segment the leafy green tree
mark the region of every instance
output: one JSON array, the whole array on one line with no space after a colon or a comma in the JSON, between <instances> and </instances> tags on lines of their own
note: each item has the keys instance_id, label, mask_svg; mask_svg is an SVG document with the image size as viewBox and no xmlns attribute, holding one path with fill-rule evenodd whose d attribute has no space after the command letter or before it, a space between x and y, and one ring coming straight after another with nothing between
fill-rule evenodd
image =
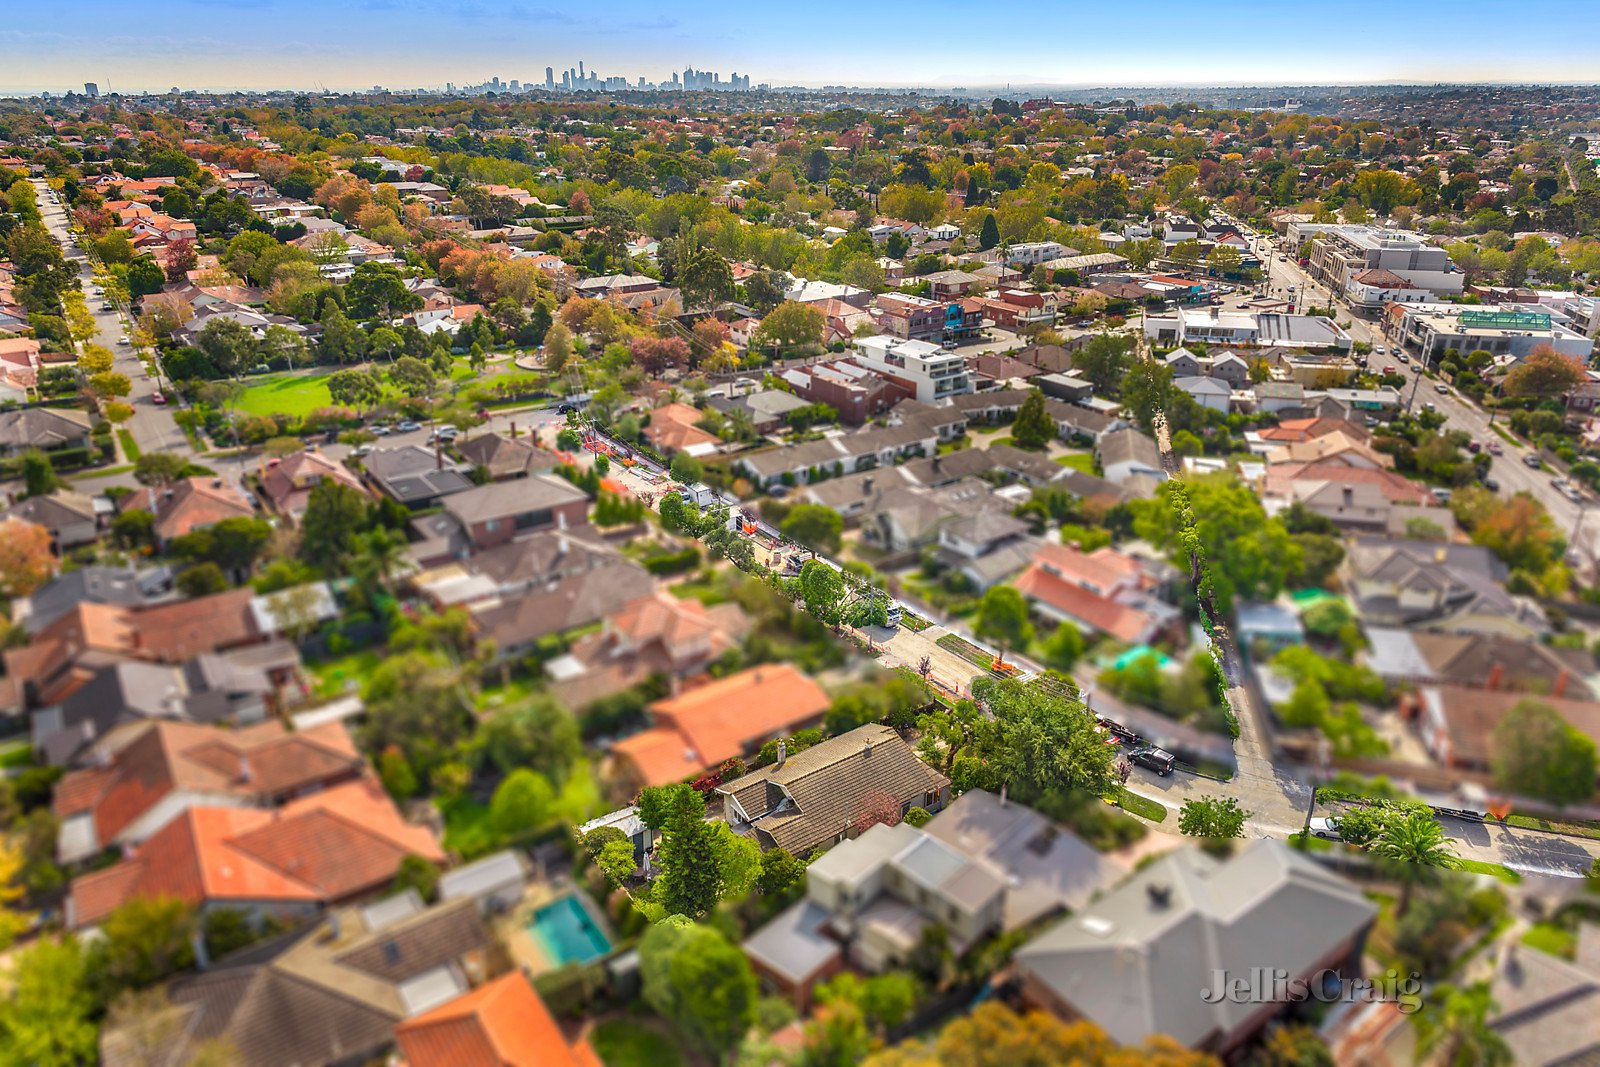
<instances>
[{"instance_id":1,"label":"leafy green tree","mask_svg":"<svg viewBox=\"0 0 1600 1067\"><path fill-rule=\"evenodd\" d=\"M786 537L816 552L831 555L839 553L842 545L843 520L837 511L824 505L803 503L793 506L780 525L780 532Z\"/></svg>"},{"instance_id":2,"label":"leafy green tree","mask_svg":"<svg viewBox=\"0 0 1600 1067\"><path fill-rule=\"evenodd\" d=\"M228 579L221 569L213 562L203 562L188 567L179 574L176 581L178 589L187 597L193 598L210 595L224 591L229 587Z\"/></svg>"},{"instance_id":3,"label":"leafy green tree","mask_svg":"<svg viewBox=\"0 0 1600 1067\"><path fill-rule=\"evenodd\" d=\"M1180 832L1186 835L1214 840L1224 840L1242 837L1244 824L1251 814L1241 808L1237 800L1232 797L1204 797L1187 800L1181 808L1178 823Z\"/></svg>"},{"instance_id":4,"label":"leafy green tree","mask_svg":"<svg viewBox=\"0 0 1600 1067\"><path fill-rule=\"evenodd\" d=\"M756 887L763 895L776 897L785 894L804 881L806 865L786 850L781 848L774 848L762 854Z\"/></svg>"},{"instance_id":5,"label":"leafy green tree","mask_svg":"<svg viewBox=\"0 0 1600 1067\"><path fill-rule=\"evenodd\" d=\"M42 450L30 449L22 455L22 471L25 495L31 497L47 495L62 487L62 482L57 475L49 458Z\"/></svg>"},{"instance_id":6,"label":"leafy green tree","mask_svg":"<svg viewBox=\"0 0 1600 1067\"><path fill-rule=\"evenodd\" d=\"M704 468L698 459L686 452L680 451L673 456L669 465L669 472L675 481L688 485L692 485L703 480L704 476Z\"/></svg>"},{"instance_id":7,"label":"leafy green tree","mask_svg":"<svg viewBox=\"0 0 1600 1067\"><path fill-rule=\"evenodd\" d=\"M732 299L734 294L734 279L727 261L713 248L707 245L679 252L675 260L673 282L680 289L685 309L711 309Z\"/></svg>"},{"instance_id":8,"label":"leafy green tree","mask_svg":"<svg viewBox=\"0 0 1600 1067\"><path fill-rule=\"evenodd\" d=\"M971 736L971 743L987 764L1024 797L1035 798L1056 789L1079 789L1097 796L1106 793L1115 782L1112 749L1100 738L1094 719L1080 701L1013 680L997 681L979 678L974 684L974 694L993 715L993 724L971 720L956 724L958 736Z\"/></svg>"},{"instance_id":9,"label":"leafy green tree","mask_svg":"<svg viewBox=\"0 0 1600 1067\"><path fill-rule=\"evenodd\" d=\"M1012 440L1018 447L1036 450L1044 449L1056 436L1056 424L1046 411L1042 392L1036 389L1031 391L1020 407L1012 428Z\"/></svg>"},{"instance_id":10,"label":"leafy green tree","mask_svg":"<svg viewBox=\"0 0 1600 1067\"><path fill-rule=\"evenodd\" d=\"M1566 722L1555 708L1531 697L1520 701L1492 728L1491 765L1496 787L1513 794L1532 797L1560 806L1584 801L1594 796L1597 767L1596 745L1589 737Z\"/></svg>"},{"instance_id":11,"label":"leafy green tree","mask_svg":"<svg viewBox=\"0 0 1600 1067\"><path fill-rule=\"evenodd\" d=\"M1064 621L1058 625L1044 644L1043 652L1045 660L1051 667L1064 672L1070 672L1085 652L1085 643L1082 633L1072 621Z\"/></svg>"},{"instance_id":12,"label":"leafy green tree","mask_svg":"<svg viewBox=\"0 0 1600 1067\"><path fill-rule=\"evenodd\" d=\"M432 393L436 384L434 372L428 364L412 356L402 356L394 362L389 372L390 381L401 391L410 397L425 397Z\"/></svg>"},{"instance_id":13,"label":"leafy green tree","mask_svg":"<svg viewBox=\"0 0 1600 1067\"><path fill-rule=\"evenodd\" d=\"M0 1000L0 1061L42 1067L77 1067L97 1060L97 1002L93 991L90 955L76 937L69 934L59 939L43 937L14 953L6 973L9 994Z\"/></svg>"},{"instance_id":14,"label":"leafy green tree","mask_svg":"<svg viewBox=\"0 0 1600 1067\"><path fill-rule=\"evenodd\" d=\"M1193 518L1193 526L1212 584L1218 609L1229 612L1236 597L1269 598L1277 595L1300 560L1300 552L1279 520L1268 518L1256 494L1229 474L1218 474L1191 479L1181 485L1170 481L1163 484L1155 499L1133 502L1134 533L1168 551L1176 564L1187 570L1189 565L1180 505L1185 489Z\"/></svg>"},{"instance_id":15,"label":"leafy green tree","mask_svg":"<svg viewBox=\"0 0 1600 1067\"><path fill-rule=\"evenodd\" d=\"M390 889L391 894L399 894L414 888L425 902L430 902L435 899L438 883L442 873L438 865L423 856L416 854L408 854L402 858L397 868L395 877Z\"/></svg>"},{"instance_id":16,"label":"leafy green tree","mask_svg":"<svg viewBox=\"0 0 1600 1067\"><path fill-rule=\"evenodd\" d=\"M234 379L257 362L257 342L246 325L231 319L218 317L207 323L196 338L196 344L221 374Z\"/></svg>"},{"instance_id":17,"label":"leafy green tree","mask_svg":"<svg viewBox=\"0 0 1600 1067\"><path fill-rule=\"evenodd\" d=\"M344 297L350 314L359 320L378 319L389 319L421 307L422 300L407 289L401 272L394 266L369 262L356 266L344 289Z\"/></svg>"},{"instance_id":18,"label":"leafy green tree","mask_svg":"<svg viewBox=\"0 0 1600 1067\"><path fill-rule=\"evenodd\" d=\"M518 768L507 775L494 792L489 809L490 823L503 840L512 841L524 839L536 832L551 817L555 796L554 789L548 779L534 771L524 768Z\"/></svg>"},{"instance_id":19,"label":"leafy green tree","mask_svg":"<svg viewBox=\"0 0 1600 1067\"><path fill-rule=\"evenodd\" d=\"M751 338L751 348L768 353L775 348L781 353L821 345L825 321L821 311L809 304L792 301L786 301L780 304L763 319Z\"/></svg>"},{"instance_id":20,"label":"leafy green tree","mask_svg":"<svg viewBox=\"0 0 1600 1067\"><path fill-rule=\"evenodd\" d=\"M359 410L372 406L382 400L383 388L376 375L368 370L350 369L337 371L327 377L327 386L331 399L337 404ZM426 370L426 366L414 360Z\"/></svg>"},{"instance_id":21,"label":"leafy green tree","mask_svg":"<svg viewBox=\"0 0 1600 1067\"><path fill-rule=\"evenodd\" d=\"M341 482L325 479L312 488L301 521L301 555L308 562L329 573L336 573L351 557L357 535L367 525L369 508L367 499L361 491Z\"/></svg>"},{"instance_id":22,"label":"leafy green tree","mask_svg":"<svg viewBox=\"0 0 1600 1067\"><path fill-rule=\"evenodd\" d=\"M518 768L528 768L538 772L557 785L564 783L583 753L582 741L576 719L551 698L538 696L496 710L483 719L472 740L472 755L475 760L508 775Z\"/></svg>"},{"instance_id":23,"label":"leafy green tree","mask_svg":"<svg viewBox=\"0 0 1600 1067\"><path fill-rule=\"evenodd\" d=\"M699 1053L719 1062L741 1042L754 1021L759 992L754 972L745 954L714 927L668 922L652 926L640 943L640 964L644 998Z\"/></svg>"},{"instance_id":24,"label":"leafy green tree","mask_svg":"<svg viewBox=\"0 0 1600 1067\"><path fill-rule=\"evenodd\" d=\"M321 350L326 358L334 363L345 364L356 362L364 355L366 348L366 335L348 318L336 302L330 301L324 307L321 317L322 333L320 339Z\"/></svg>"},{"instance_id":25,"label":"leafy green tree","mask_svg":"<svg viewBox=\"0 0 1600 1067\"><path fill-rule=\"evenodd\" d=\"M822 561L813 559L805 562L798 580L802 599L810 613L821 622L831 626L837 626L840 620L845 589L842 577L836 569Z\"/></svg>"},{"instance_id":26,"label":"leafy green tree","mask_svg":"<svg viewBox=\"0 0 1600 1067\"><path fill-rule=\"evenodd\" d=\"M197 928L198 916L194 906L176 898L135 896L120 905L103 920L100 928L103 936L90 950L99 979L111 990L145 987L194 963L192 936Z\"/></svg>"},{"instance_id":27,"label":"leafy green tree","mask_svg":"<svg viewBox=\"0 0 1600 1067\"><path fill-rule=\"evenodd\" d=\"M975 633L997 642L1002 659L1008 650L1026 647L1033 637L1034 629L1030 620L1027 600L1014 588L1007 585L996 585L986 591L980 603L974 625Z\"/></svg>"},{"instance_id":28,"label":"leafy green tree","mask_svg":"<svg viewBox=\"0 0 1600 1067\"><path fill-rule=\"evenodd\" d=\"M1094 337L1073 355L1073 371L1093 384L1095 393L1104 394L1117 390L1131 362L1131 341L1121 335L1101 334Z\"/></svg>"}]
</instances>

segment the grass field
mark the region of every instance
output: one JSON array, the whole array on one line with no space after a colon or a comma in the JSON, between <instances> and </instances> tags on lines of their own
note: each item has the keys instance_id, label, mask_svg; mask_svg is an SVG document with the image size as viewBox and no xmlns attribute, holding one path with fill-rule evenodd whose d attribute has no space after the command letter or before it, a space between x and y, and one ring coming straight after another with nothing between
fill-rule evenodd
<instances>
[{"instance_id":1,"label":"grass field","mask_svg":"<svg viewBox=\"0 0 1600 1067\"><path fill-rule=\"evenodd\" d=\"M327 373L267 375L257 379L241 394L235 405L237 412L253 415L276 415L303 416L317 409L334 406L326 384Z\"/></svg>"},{"instance_id":2,"label":"grass field","mask_svg":"<svg viewBox=\"0 0 1600 1067\"><path fill-rule=\"evenodd\" d=\"M673 1040L664 1034L662 1025L634 1019L616 1018L599 1023L592 1032L591 1043L596 1054L607 1067L679 1067L684 1061L683 1056Z\"/></svg>"},{"instance_id":3,"label":"grass field","mask_svg":"<svg viewBox=\"0 0 1600 1067\"><path fill-rule=\"evenodd\" d=\"M1054 459L1057 464L1077 470L1092 475L1094 462L1092 454L1083 452L1077 452L1059 456Z\"/></svg>"}]
</instances>

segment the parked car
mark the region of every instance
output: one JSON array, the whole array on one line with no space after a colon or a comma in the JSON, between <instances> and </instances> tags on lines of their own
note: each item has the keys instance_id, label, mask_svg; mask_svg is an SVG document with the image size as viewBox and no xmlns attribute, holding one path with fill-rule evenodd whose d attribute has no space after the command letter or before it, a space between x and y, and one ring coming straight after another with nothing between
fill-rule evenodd
<instances>
[{"instance_id":1,"label":"parked car","mask_svg":"<svg viewBox=\"0 0 1600 1067\"><path fill-rule=\"evenodd\" d=\"M1475 441L1469 441L1468 446L1469 452L1476 454L1481 452L1483 448L1482 443Z\"/></svg>"},{"instance_id":2,"label":"parked car","mask_svg":"<svg viewBox=\"0 0 1600 1067\"><path fill-rule=\"evenodd\" d=\"M1408 364L1410 360L1409 356L1403 352L1396 351L1395 358L1402 364Z\"/></svg>"},{"instance_id":3,"label":"parked car","mask_svg":"<svg viewBox=\"0 0 1600 1067\"><path fill-rule=\"evenodd\" d=\"M1503 446L1497 441L1490 441L1486 446L1487 450L1491 455L1498 456L1503 455Z\"/></svg>"},{"instance_id":4,"label":"parked car","mask_svg":"<svg viewBox=\"0 0 1600 1067\"><path fill-rule=\"evenodd\" d=\"M1495 479L1491 477L1486 477L1482 479L1482 485L1491 492L1498 492L1500 488L1500 483Z\"/></svg>"},{"instance_id":5,"label":"parked car","mask_svg":"<svg viewBox=\"0 0 1600 1067\"><path fill-rule=\"evenodd\" d=\"M1536 454L1530 453L1523 456L1522 461L1525 466L1536 470L1541 468L1542 464L1540 459Z\"/></svg>"},{"instance_id":6,"label":"parked car","mask_svg":"<svg viewBox=\"0 0 1600 1067\"><path fill-rule=\"evenodd\" d=\"M393 433L393 428L386 424L378 424L371 427L370 429L373 434L380 437L387 436Z\"/></svg>"},{"instance_id":7,"label":"parked car","mask_svg":"<svg viewBox=\"0 0 1600 1067\"><path fill-rule=\"evenodd\" d=\"M407 420L401 422L394 427L394 432L401 433L415 432L422 429L421 425L415 421Z\"/></svg>"},{"instance_id":8,"label":"parked car","mask_svg":"<svg viewBox=\"0 0 1600 1067\"><path fill-rule=\"evenodd\" d=\"M1382 367L1382 373L1385 375L1391 375L1397 373L1396 366L1389 364Z\"/></svg>"},{"instance_id":9,"label":"parked car","mask_svg":"<svg viewBox=\"0 0 1600 1067\"><path fill-rule=\"evenodd\" d=\"M1379 344L1374 347L1373 351L1375 355L1383 356L1387 354L1387 349L1385 345Z\"/></svg>"},{"instance_id":10,"label":"parked car","mask_svg":"<svg viewBox=\"0 0 1600 1067\"><path fill-rule=\"evenodd\" d=\"M373 450L374 446L370 444L363 444L356 447L351 451L350 455L356 458L360 458L370 454Z\"/></svg>"},{"instance_id":11,"label":"parked car","mask_svg":"<svg viewBox=\"0 0 1600 1067\"><path fill-rule=\"evenodd\" d=\"M1337 816L1313 818L1309 820L1308 829L1311 836L1328 840L1340 840L1341 836L1339 832L1339 820Z\"/></svg>"},{"instance_id":12,"label":"parked car","mask_svg":"<svg viewBox=\"0 0 1600 1067\"><path fill-rule=\"evenodd\" d=\"M1448 395L1450 391L1447 385L1443 383L1436 383L1435 388L1436 393L1443 395Z\"/></svg>"},{"instance_id":13,"label":"parked car","mask_svg":"<svg viewBox=\"0 0 1600 1067\"><path fill-rule=\"evenodd\" d=\"M151 394L151 402L156 405L165 405L166 399L163 393L158 391Z\"/></svg>"},{"instance_id":14,"label":"parked car","mask_svg":"<svg viewBox=\"0 0 1600 1067\"><path fill-rule=\"evenodd\" d=\"M1154 746L1136 750L1129 754L1129 758L1134 764L1145 767L1164 777L1172 774L1177 758L1171 753Z\"/></svg>"}]
</instances>

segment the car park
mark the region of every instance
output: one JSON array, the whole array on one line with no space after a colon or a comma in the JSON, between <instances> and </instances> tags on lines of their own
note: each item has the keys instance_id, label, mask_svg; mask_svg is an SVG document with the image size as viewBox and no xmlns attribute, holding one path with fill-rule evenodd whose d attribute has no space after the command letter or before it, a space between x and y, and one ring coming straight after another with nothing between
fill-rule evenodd
<instances>
[{"instance_id":1,"label":"car park","mask_svg":"<svg viewBox=\"0 0 1600 1067\"><path fill-rule=\"evenodd\" d=\"M1151 770L1163 777L1170 776L1176 764L1176 757L1171 753L1158 747L1151 746L1138 749L1129 754L1130 761L1137 765Z\"/></svg>"}]
</instances>

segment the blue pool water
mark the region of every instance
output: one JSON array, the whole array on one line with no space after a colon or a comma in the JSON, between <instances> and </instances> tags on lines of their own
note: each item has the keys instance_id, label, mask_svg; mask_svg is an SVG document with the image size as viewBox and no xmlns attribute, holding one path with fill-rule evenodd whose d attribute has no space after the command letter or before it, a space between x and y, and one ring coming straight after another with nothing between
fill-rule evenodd
<instances>
[{"instance_id":1,"label":"blue pool water","mask_svg":"<svg viewBox=\"0 0 1600 1067\"><path fill-rule=\"evenodd\" d=\"M528 925L529 932L546 956L558 966L570 963L585 963L605 955L612 948L609 940L577 898L569 894L535 911Z\"/></svg>"}]
</instances>

